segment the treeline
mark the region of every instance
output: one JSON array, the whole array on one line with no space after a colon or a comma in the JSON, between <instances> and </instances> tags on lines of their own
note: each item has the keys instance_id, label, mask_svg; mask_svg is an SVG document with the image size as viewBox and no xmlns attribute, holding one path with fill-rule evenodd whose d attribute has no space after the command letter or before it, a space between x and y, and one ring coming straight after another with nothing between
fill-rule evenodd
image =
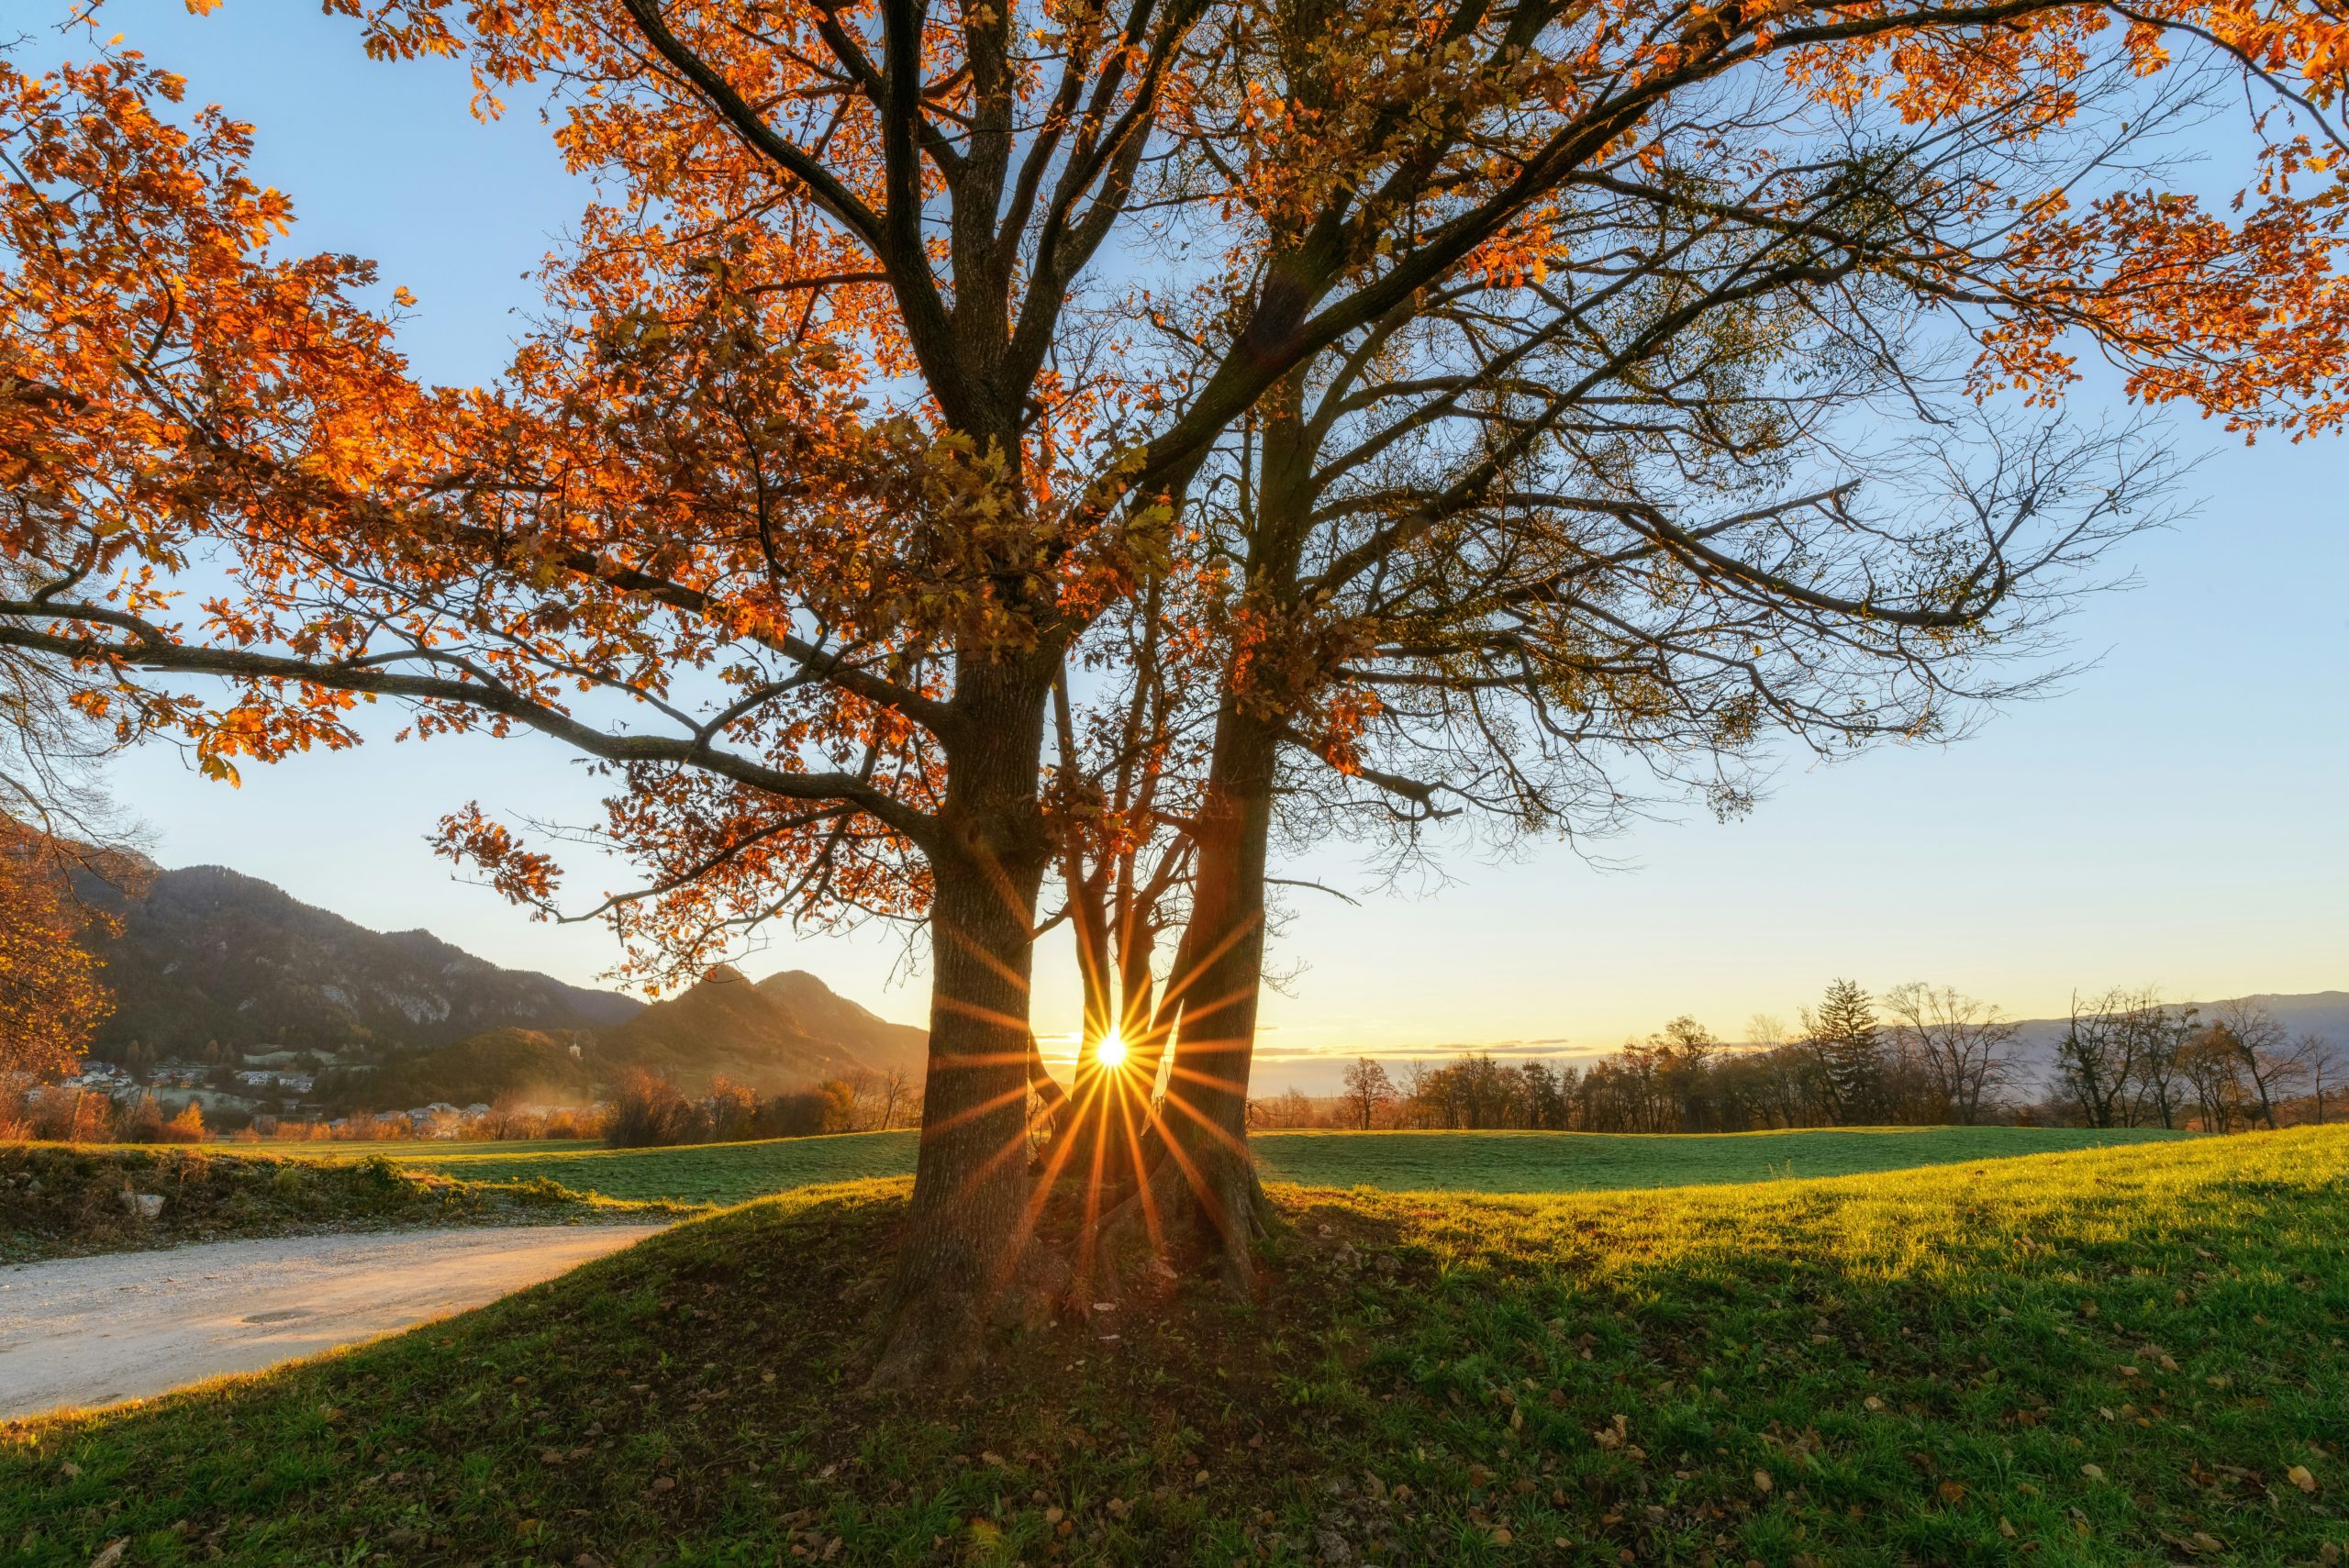
<instances>
[{"instance_id":1,"label":"treeline","mask_svg":"<svg viewBox=\"0 0 2349 1568\"><path fill-rule=\"evenodd\" d=\"M1947 988L1911 983L1875 997L1850 981L1836 981L1791 1032L1765 1016L1750 1023L1751 1041L1730 1046L1688 1017L1586 1066L1534 1060L1511 1063L1473 1052L1442 1063L1410 1062L1395 1070L1366 1057L1349 1064L1336 1100L1315 1100L1294 1090L1250 1105L1253 1126L1579 1130L1596 1132L1722 1132L1856 1125L2021 1122L2229 1130L2326 1118L2326 1095L2337 1091L2342 1073L2332 1044L2312 1035L2294 1040L2266 1010L2248 1002L2224 1004L2206 1021L2195 1008L2163 1004L2151 988L2116 990L2074 1006L2050 1076L2028 1081L2016 1051L2016 1026L2000 1009Z\"/></svg>"},{"instance_id":2,"label":"treeline","mask_svg":"<svg viewBox=\"0 0 2349 1568\"><path fill-rule=\"evenodd\" d=\"M2165 1005L2152 988L2117 988L2082 1006L2076 999L2057 1051L2056 1100L2083 1124L2095 1127L2189 1126L2223 1133L2260 1125L2277 1127L2287 1118L2325 1120L2325 1095L2338 1089L2342 1062L2333 1042L2310 1033L2296 1039L2265 1008L2244 1001L2221 1004L2207 1021L2197 1008Z\"/></svg>"},{"instance_id":3,"label":"treeline","mask_svg":"<svg viewBox=\"0 0 2349 1568\"><path fill-rule=\"evenodd\" d=\"M134 1143L256 1142L373 1142L413 1140L492 1141L528 1140L588 1140L603 1137L606 1113L601 1106L527 1109L508 1100L474 1114L445 1110L424 1118L406 1113L359 1113L332 1118L284 1117L231 1108L208 1114L194 1096L173 1106L149 1092L120 1099L89 1088L18 1083L0 1090L0 1140Z\"/></svg>"},{"instance_id":4,"label":"treeline","mask_svg":"<svg viewBox=\"0 0 2349 1568\"><path fill-rule=\"evenodd\" d=\"M863 1072L824 1082L811 1089L764 1095L718 1074L707 1095L689 1097L666 1075L631 1068L604 1106L604 1140L614 1148L647 1147L889 1129L919 1122L920 1099L905 1073Z\"/></svg>"},{"instance_id":5,"label":"treeline","mask_svg":"<svg viewBox=\"0 0 2349 1568\"><path fill-rule=\"evenodd\" d=\"M160 1143L196 1143L209 1137L200 1105L193 1100L176 1108L167 1108L150 1093L118 1102L104 1095L80 1089L38 1086L19 1082L0 1094L0 1141L23 1140Z\"/></svg>"}]
</instances>

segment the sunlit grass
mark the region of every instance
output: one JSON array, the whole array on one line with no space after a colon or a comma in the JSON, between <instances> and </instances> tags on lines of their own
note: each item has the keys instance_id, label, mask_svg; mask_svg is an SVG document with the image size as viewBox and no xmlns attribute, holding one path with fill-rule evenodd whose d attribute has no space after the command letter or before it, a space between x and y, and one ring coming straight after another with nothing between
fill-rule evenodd
<instances>
[{"instance_id":1,"label":"sunlit grass","mask_svg":"<svg viewBox=\"0 0 2349 1568\"><path fill-rule=\"evenodd\" d=\"M2327 1129L1814 1181L1553 1196L1275 1191L1288 1225L1271 1243L1264 1300L1243 1307L1202 1286L1005 1340L968 1400L861 1394L862 1303L887 1268L902 1181L809 1189L698 1221L480 1312L337 1358L140 1411L22 1429L0 1461L0 1543L23 1563L83 1568L113 1539L130 1542L126 1562L393 1561L596 1562L1310 1562L1855 1564L2321 1563L2348 1539L2349 1129Z\"/></svg>"},{"instance_id":2,"label":"sunlit grass","mask_svg":"<svg viewBox=\"0 0 2349 1568\"><path fill-rule=\"evenodd\" d=\"M1334 1186L1495 1192L1550 1192L1689 1185L1883 1171L2182 1136L2144 1129L1899 1128L1815 1130L1721 1136L1652 1137L1512 1132L1259 1132L1249 1142L1266 1178ZM917 1135L901 1131L665 1149L608 1151L593 1144L397 1143L293 1145L281 1151L297 1157L340 1159L380 1152L406 1166L475 1180L517 1181L541 1176L567 1188L623 1199L732 1204L811 1184L911 1173Z\"/></svg>"}]
</instances>

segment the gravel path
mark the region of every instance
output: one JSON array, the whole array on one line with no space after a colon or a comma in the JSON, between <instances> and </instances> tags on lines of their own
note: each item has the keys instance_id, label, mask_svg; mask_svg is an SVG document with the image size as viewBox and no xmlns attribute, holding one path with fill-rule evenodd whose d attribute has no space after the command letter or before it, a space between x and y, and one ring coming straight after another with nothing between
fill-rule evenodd
<instances>
[{"instance_id":1,"label":"gravel path","mask_svg":"<svg viewBox=\"0 0 2349 1568\"><path fill-rule=\"evenodd\" d=\"M0 1419L146 1397L216 1375L250 1372L480 1306L635 1241L662 1227L633 1226L473 1228L225 1241L157 1251L43 1262L0 1268Z\"/></svg>"}]
</instances>

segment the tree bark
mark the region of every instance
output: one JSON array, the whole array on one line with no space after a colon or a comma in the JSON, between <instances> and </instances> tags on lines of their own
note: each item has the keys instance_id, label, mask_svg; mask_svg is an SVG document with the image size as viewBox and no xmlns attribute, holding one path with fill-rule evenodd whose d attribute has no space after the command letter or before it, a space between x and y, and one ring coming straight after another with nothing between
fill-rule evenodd
<instances>
[{"instance_id":1,"label":"tree bark","mask_svg":"<svg viewBox=\"0 0 2349 1568\"><path fill-rule=\"evenodd\" d=\"M1178 1221L1186 1218L1230 1285L1244 1289L1252 1283L1252 1248L1268 1215L1246 1141L1246 1111L1264 958L1264 882L1279 732L1276 720L1251 714L1228 697L1219 718L1209 777L1193 835L1197 851L1192 913L1174 965L1178 1022L1163 1118L1171 1149L1160 1174L1161 1207Z\"/></svg>"},{"instance_id":2,"label":"tree bark","mask_svg":"<svg viewBox=\"0 0 2349 1568\"><path fill-rule=\"evenodd\" d=\"M1291 718L1327 676L1311 660L1268 657L1227 673L1205 787L1192 834L1196 853L1191 916L1177 953L1169 991L1177 1022L1163 1118L1169 1151L1153 1184L1178 1224L1186 1219L1230 1287L1244 1292L1253 1288L1252 1246L1271 1217L1247 1144L1246 1113L1264 960L1265 883L1277 758ZM1248 562L1248 593L1275 641L1303 630L1307 614L1297 602L1302 545L1312 530L1314 450L1304 423L1304 379L1293 374L1273 390L1264 403L1255 523Z\"/></svg>"},{"instance_id":3,"label":"tree bark","mask_svg":"<svg viewBox=\"0 0 2349 1568\"><path fill-rule=\"evenodd\" d=\"M940 843L932 856L933 896L930 918L933 977L925 1106L914 1187L898 1253L877 1380L900 1384L932 1373L954 1375L978 1357L1005 1291L1020 1270L1031 1220L1027 1139L1034 907L1050 851L1036 794L1052 664L1031 658L972 664L963 673L953 706L967 723L950 762Z\"/></svg>"}]
</instances>

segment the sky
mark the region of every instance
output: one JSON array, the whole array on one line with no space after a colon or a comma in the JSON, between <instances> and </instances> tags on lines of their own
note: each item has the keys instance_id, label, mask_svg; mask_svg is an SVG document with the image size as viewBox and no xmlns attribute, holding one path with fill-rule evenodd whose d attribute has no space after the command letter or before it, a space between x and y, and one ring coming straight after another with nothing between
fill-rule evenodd
<instances>
[{"instance_id":1,"label":"sky","mask_svg":"<svg viewBox=\"0 0 2349 1568\"><path fill-rule=\"evenodd\" d=\"M1395 1058L1479 1048L1602 1051L1684 1013L1734 1039L1757 1011L1787 1018L1839 975L1879 990L1914 978L1952 984L2030 1018L2060 1012L2073 991L2153 981L2176 999L2349 988L2349 542L2342 505L2349 452L2338 438L2254 447L2186 417L2168 427L2195 509L2180 525L2127 546L2133 589L2094 596L2070 624L2074 656L2093 662L2055 695L1997 713L1963 743L1882 749L1828 767L1790 760L1753 814L1725 826L1695 810L1645 824L1602 845L1607 869L1554 842L1447 859L1441 878L1382 887L1360 853L1333 843L1275 867L1358 898L1296 892L1271 962L1292 976L1264 1005L1258 1084L1327 1088L1337 1059L1361 1051ZM573 221L587 193L564 176L532 104L518 99L501 123L476 123L462 68L366 61L351 26L295 0L235 0L199 20L178 0L108 0L107 26L258 128L253 173L295 198L295 247L368 254L420 301L404 342L420 373L462 385L494 376L532 290L524 277ZM149 749L116 765L113 784L166 865L224 863L376 929L426 929L494 962L590 984L617 955L600 927L538 924L430 857L424 840L442 812L473 799L516 817L587 818L595 791L551 742L458 739L247 767L239 790L201 781L171 750ZM924 1022L928 997L918 946L893 929L836 937L771 936L746 970L807 969L886 1018ZM1049 1043L1074 1029L1079 1003L1065 942L1048 938L1038 965L1036 1027ZM45 37L29 52L62 59L70 46Z\"/></svg>"}]
</instances>

